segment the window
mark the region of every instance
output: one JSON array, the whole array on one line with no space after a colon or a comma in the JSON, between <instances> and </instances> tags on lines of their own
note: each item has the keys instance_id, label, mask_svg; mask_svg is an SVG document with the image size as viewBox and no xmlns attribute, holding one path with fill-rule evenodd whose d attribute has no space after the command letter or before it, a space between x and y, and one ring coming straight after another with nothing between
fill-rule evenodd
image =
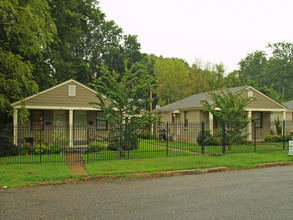
<instances>
[{"instance_id":1,"label":"window","mask_svg":"<svg viewBox=\"0 0 293 220\"><path fill-rule=\"evenodd\" d=\"M55 117L56 119L56 126L64 126L65 124L65 115L61 113L62 114L57 113Z\"/></svg>"},{"instance_id":2,"label":"window","mask_svg":"<svg viewBox=\"0 0 293 220\"><path fill-rule=\"evenodd\" d=\"M176 122L175 121L175 118L176 116L173 112L172 115L172 123Z\"/></svg>"},{"instance_id":3,"label":"window","mask_svg":"<svg viewBox=\"0 0 293 220\"><path fill-rule=\"evenodd\" d=\"M76 86L74 85L69 85L68 95L71 96L76 96Z\"/></svg>"},{"instance_id":4,"label":"window","mask_svg":"<svg viewBox=\"0 0 293 220\"><path fill-rule=\"evenodd\" d=\"M31 129L34 130L43 130L44 128L44 112L42 111L32 111L31 114Z\"/></svg>"},{"instance_id":5,"label":"window","mask_svg":"<svg viewBox=\"0 0 293 220\"><path fill-rule=\"evenodd\" d=\"M262 128L262 112L255 112L253 116L254 120L254 121L256 128Z\"/></svg>"},{"instance_id":6,"label":"window","mask_svg":"<svg viewBox=\"0 0 293 220\"><path fill-rule=\"evenodd\" d=\"M274 123L274 119L273 114L272 112L270 115L270 122L273 123Z\"/></svg>"},{"instance_id":7,"label":"window","mask_svg":"<svg viewBox=\"0 0 293 220\"><path fill-rule=\"evenodd\" d=\"M253 97L253 91L248 91L248 97Z\"/></svg>"},{"instance_id":8,"label":"window","mask_svg":"<svg viewBox=\"0 0 293 220\"><path fill-rule=\"evenodd\" d=\"M188 112L184 112L184 127L188 127Z\"/></svg>"},{"instance_id":9,"label":"window","mask_svg":"<svg viewBox=\"0 0 293 220\"><path fill-rule=\"evenodd\" d=\"M108 128L108 124L107 120L105 120L101 119L105 117L105 116L104 112L97 112L96 126L97 130L107 130Z\"/></svg>"}]
</instances>

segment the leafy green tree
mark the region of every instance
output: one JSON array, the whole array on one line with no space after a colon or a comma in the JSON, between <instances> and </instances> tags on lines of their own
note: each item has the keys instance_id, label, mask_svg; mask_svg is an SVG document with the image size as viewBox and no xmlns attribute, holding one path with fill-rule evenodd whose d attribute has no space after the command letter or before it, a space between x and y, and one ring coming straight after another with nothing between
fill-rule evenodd
<instances>
[{"instance_id":1,"label":"leafy green tree","mask_svg":"<svg viewBox=\"0 0 293 220\"><path fill-rule=\"evenodd\" d=\"M242 84L238 76L238 71L234 70L234 71L228 74L224 79L224 83L223 83L226 88L229 88L241 86Z\"/></svg>"},{"instance_id":2,"label":"leafy green tree","mask_svg":"<svg viewBox=\"0 0 293 220\"><path fill-rule=\"evenodd\" d=\"M291 43L281 42L277 42L279 43L268 44L268 48L272 50L272 55L269 60L267 67L267 69L268 75L272 76L272 81L276 82L276 86L281 96L282 103L286 98L292 97L293 93L292 85L293 81L293 44ZM291 96L287 97L286 97L285 92L286 94Z\"/></svg>"},{"instance_id":3,"label":"leafy green tree","mask_svg":"<svg viewBox=\"0 0 293 220\"><path fill-rule=\"evenodd\" d=\"M211 103L205 100L203 104L206 110L207 111L212 113L216 120L217 120L221 123L226 122L226 132L228 140L228 144L237 143L241 142L247 135L243 133L243 131L251 120L252 119L248 118L244 111L247 105L253 101L253 97L243 98L240 93L233 94L230 90L226 89L227 90L222 90L218 93L212 93L211 98L213 102Z\"/></svg>"},{"instance_id":4,"label":"leafy green tree","mask_svg":"<svg viewBox=\"0 0 293 220\"><path fill-rule=\"evenodd\" d=\"M240 69L239 70L239 77L241 81L242 82L246 82L249 80L253 80L257 82L264 81L264 77L266 68L267 60L266 53L263 51L256 51L254 52L249 54L243 59L239 62Z\"/></svg>"},{"instance_id":5,"label":"leafy green tree","mask_svg":"<svg viewBox=\"0 0 293 220\"><path fill-rule=\"evenodd\" d=\"M44 49L50 43L55 32L55 26L50 16L49 9L46 1L38 0L25 0L21 1L13 0L4 0L0 2L0 86L0 109L1 121L8 120L12 113L11 103L22 99L27 96L34 94L38 91L38 86L32 75L32 71L33 67L30 61L34 56L39 56ZM22 111L21 118L25 117L27 112Z\"/></svg>"},{"instance_id":6,"label":"leafy green tree","mask_svg":"<svg viewBox=\"0 0 293 220\"><path fill-rule=\"evenodd\" d=\"M191 94L191 89L190 84L191 86L190 70L189 66L184 60L175 58L165 58L161 57L156 60L155 67L154 71L155 75L158 80L159 87L156 89L156 93L159 99L159 104L164 105L184 98Z\"/></svg>"},{"instance_id":7,"label":"leafy green tree","mask_svg":"<svg viewBox=\"0 0 293 220\"><path fill-rule=\"evenodd\" d=\"M142 58L140 51L140 45L137 41L137 36L131 35L124 35L122 28L118 27L114 21L107 21L105 15L98 6L98 1L94 0L51 0L49 3L51 15L56 25L57 33L53 43L45 50L41 57L34 57L34 70L33 74L39 85L41 90L45 89L57 83L73 78L83 83L90 83L92 76L99 76L100 73L96 67L104 64L111 70L115 70L121 73L124 71L124 60L128 60L129 67L133 63L140 61Z\"/></svg>"},{"instance_id":8,"label":"leafy green tree","mask_svg":"<svg viewBox=\"0 0 293 220\"><path fill-rule=\"evenodd\" d=\"M102 76L94 79L93 87L96 89L97 93L98 102L94 103L97 107L100 110L105 113L105 118L99 118L102 120L107 120L110 126L109 137L103 138L110 143L110 147L114 148L117 147L120 152L129 149L135 149L139 146L137 144L138 138L135 130L142 125L149 124L155 121L157 118L150 113L144 110L146 104L150 102L149 91L154 85L155 80L144 70L142 66L139 67L138 64L133 64L129 69L126 61L123 75L115 71L111 71L103 66L100 70L103 73Z\"/></svg>"}]
</instances>

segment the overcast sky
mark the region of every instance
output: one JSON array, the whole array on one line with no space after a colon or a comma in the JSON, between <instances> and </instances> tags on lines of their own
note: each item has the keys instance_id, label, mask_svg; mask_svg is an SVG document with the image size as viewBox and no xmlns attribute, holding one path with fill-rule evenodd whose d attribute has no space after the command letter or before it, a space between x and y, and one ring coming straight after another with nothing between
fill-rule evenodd
<instances>
[{"instance_id":1,"label":"overcast sky","mask_svg":"<svg viewBox=\"0 0 293 220\"><path fill-rule=\"evenodd\" d=\"M238 68L238 62L248 54L256 50L265 50L267 44L282 41L293 42L293 0L196 0L100 0L100 8L106 15L108 20L113 20L123 29L125 34L138 35L138 42L141 43L141 52L148 53L152 53L158 56L183 58L191 65L197 57L213 63L223 62L228 72Z\"/></svg>"}]
</instances>

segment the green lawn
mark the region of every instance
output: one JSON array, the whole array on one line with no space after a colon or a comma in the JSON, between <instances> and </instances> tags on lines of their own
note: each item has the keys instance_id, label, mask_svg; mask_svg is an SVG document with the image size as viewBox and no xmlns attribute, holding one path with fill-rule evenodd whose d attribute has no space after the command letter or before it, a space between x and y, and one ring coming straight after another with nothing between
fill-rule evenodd
<instances>
[{"instance_id":1,"label":"green lawn","mask_svg":"<svg viewBox=\"0 0 293 220\"><path fill-rule=\"evenodd\" d=\"M9 188L13 188L17 187L37 185L39 184L54 183L64 182L72 176L70 171L66 163L41 163L37 164L35 163L33 164L1 164L0 169L0 189L6 186Z\"/></svg>"},{"instance_id":2,"label":"green lawn","mask_svg":"<svg viewBox=\"0 0 293 220\"><path fill-rule=\"evenodd\" d=\"M104 175L123 174L141 172L148 172L163 171L174 170L197 169L201 168L224 167L239 169L250 168L258 167L256 166L260 163L277 162L282 162L293 161L293 157L288 156L288 151L270 151L272 152L254 153L247 153L227 154L219 157L215 156L209 156L197 155L186 157L178 157L158 158L142 159L122 160L102 161L91 163L85 164L87 170L90 175Z\"/></svg>"},{"instance_id":3,"label":"green lawn","mask_svg":"<svg viewBox=\"0 0 293 220\"><path fill-rule=\"evenodd\" d=\"M202 152L202 148L200 145L191 143L181 142L162 142L155 140L142 140L140 141L146 144L144 145L150 145L162 146L166 147L168 145L169 150L176 149L187 150L187 151L200 153ZM233 145L229 147L227 145L225 149L226 154L233 153L245 153L254 152L254 145ZM278 150L282 150L283 144L282 142L265 142L265 144L256 146L256 152L273 151ZM204 154L217 155L222 155L222 146L204 146ZM288 142L286 142L286 149L288 149Z\"/></svg>"},{"instance_id":4,"label":"green lawn","mask_svg":"<svg viewBox=\"0 0 293 220\"><path fill-rule=\"evenodd\" d=\"M148 144L146 143L140 142L138 150L133 150L123 152L125 153L124 157L120 157L120 152L107 150L96 153L83 154L83 160L91 162L91 161L104 160L112 160L134 158L147 158L162 157L166 157L167 155L167 151L165 147L156 146L152 144ZM181 151L176 150L168 149L168 156L181 156L192 155L192 153Z\"/></svg>"},{"instance_id":5,"label":"green lawn","mask_svg":"<svg viewBox=\"0 0 293 220\"><path fill-rule=\"evenodd\" d=\"M128 160L128 155L126 151L125 158L121 158L119 152L111 151L104 151L94 154L84 154L83 157L86 162L88 155L90 163L86 163L85 166L89 175L94 177L97 175L102 178L111 178L111 175L119 174L126 177L130 177L129 173L138 173L137 176L143 176L142 172L156 172L174 170L180 170L206 168L219 167L226 167L234 169L244 169L257 167L259 163L278 162L293 162L293 157L288 155L288 147L283 151L281 143L272 143L269 145L264 144L261 146L257 146L257 153L242 153L239 151L253 152L253 145L248 145L232 146L230 150L227 147L225 155L219 156L208 156L186 152L188 145L190 152L192 145L188 144L184 145L180 144L182 151L172 150L175 145L169 145L168 156L166 158L166 147L141 142L138 150L131 151L129 155L130 160ZM27 163L30 162L38 162L40 157L37 155L21 156L22 164L3 164L7 158L0 158L0 189L4 186L10 188L50 183L57 183L66 181L71 178L77 179L82 176L75 176L71 174L66 163L62 163L44 162L47 161L54 161L54 159L61 161L65 161L65 155L44 155L42 158L43 163ZM222 148L209 147L205 147L205 152L214 151L216 149L221 153ZM155 158L138 159L144 157L157 157ZM13 158L17 157L9 157L10 163ZM93 161L98 158L100 161ZM239 153L229 153L238 151ZM187 157L184 155L192 155Z\"/></svg>"},{"instance_id":6,"label":"green lawn","mask_svg":"<svg viewBox=\"0 0 293 220\"><path fill-rule=\"evenodd\" d=\"M66 162L66 158L65 154L46 154L42 155L20 155L16 156L0 157L0 163L31 163L50 162Z\"/></svg>"}]
</instances>

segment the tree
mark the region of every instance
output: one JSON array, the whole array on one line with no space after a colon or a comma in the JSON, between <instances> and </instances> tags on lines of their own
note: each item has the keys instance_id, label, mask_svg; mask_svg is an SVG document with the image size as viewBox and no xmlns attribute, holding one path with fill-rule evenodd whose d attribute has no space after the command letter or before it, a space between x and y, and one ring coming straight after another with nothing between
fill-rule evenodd
<instances>
[{"instance_id":1,"label":"tree","mask_svg":"<svg viewBox=\"0 0 293 220\"><path fill-rule=\"evenodd\" d=\"M253 101L253 97L243 98L240 93L233 94L230 90L226 89L227 90L222 90L218 93L211 93L213 103L211 105L206 99L203 103L206 110L210 112L214 115L215 119L222 123L225 122L226 124L226 132L228 139L228 144L237 143L241 142L246 135L242 132L247 126L251 119L247 117L244 111L246 106Z\"/></svg>"},{"instance_id":2,"label":"tree","mask_svg":"<svg viewBox=\"0 0 293 220\"><path fill-rule=\"evenodd\" d=\"M98 6L98 1L94 0L51 0L49 3L51 16L54 20L57 29L57 33L52 44L46 48L41 57L35 57L33 62L34 70L33 75L39 85L41 90L46 89L56 84L72 78L86 84L91 82L91 76L99 76L99 72L96 66L106 65L111 70L115 70L121 73L124 71L124 60L128 60L129 67L133 63L140 61L142 57L140 50L140 45L137 41L137 36L131 35L124 35L122 29L113 21L107 21L105 15Z\"/></svg>"},{"instance_id":3,"label":"tree","mask_svg":"<svg viewBox=\"0 0 293 220\"><path fill-rule=\"evenodd\" d=\"M50 43L55 32L55 26L50 16L49 9L46 1L38 0L25 0L21 1L13 0L4 0L0 2L0 84L0 109L1 121L7 120L12 113L11 103L17 101L21 100L25 97L33 94L38 91L38 86L32 75L32 71L33 67L30 61L33 56L39 56L44 49ZM22 110L20 113L21 119L25 117L27 112Z\"/></svg>"},{"instance_id":4,"label":"tree","mask_svg":"<svg viewBox=\"0 0 293 220\"><path fill-rule=\"evenodd\" d=\"M238 76L238 73L235 69L234 71L228 74L224 79L224 86L227 88L229 88L241 86L242 83L241 82Z\"/></svg>"},{"instance_id":5,"label":"tree","mask_svg":"<svg viewBox=\"0 0 293 220\"><path fill-rule=\"evenodd\" d=\"M123 74L119 73L115 71L111 71L105 67L101 67L100 69L102 76L95 78L92 86L96 89L97 93L98 102L94 103L97 107L100 110L105 113L105 118L99 118L102 120L107 120L110 125L109 137L103 138L110 143L110 148L119 150L121 152L128 149L136 149L138 146L138 138L136 133L136 129L145 124L149 124L155 121L157 117L146 111L144 109L147 103L151 101L149 97L149 91L153 88L155 80L148 74L144 70L139 64L135 64L128 68L128 63L125 61L125 69Z\"/></svg>"},{"instance_id":6,"label":"tree","mask_svg":"<svg viewBox=\"0 0 293 220\"><path fill-rule=\"evenodd\" d=\"M175 58L165 58L161 57L154 60L156 61L154 71L156 78L157 76L159 86L156 90L156 93L159 98L159 104L164 105L184 98L191 94L191 86L190 69L188 64L184 60Z\"/></svg>"},{"instance_id":7,"label":"tree","mask_svg":"<svg viewBox=\"0 0 293 220\"><path fill-rule=\"evenodd\" d=\"M253 80L257 82L263 82L266 68L267 60L266 53L263 51L256 51L252 53L251 53L246 56L246 58L242 59L239 63L240 68L238 72L239 72L239 77L241 81L242 82L246 82L249 80Z\"/></svg>"},{"instance_id":8,"label":"tree","mask_svg":"<svg viewBox=\"0 0 293 220\"><path fill-rule=\"evenodd\" d=\"M279 43L268 44L268 48L272 50L272 56L269 60L267 67L267 71L269 75L273 76L272 79L275 83L276 81L276 86L278 90L281 95L281 97L282 103L286 97L285 94L285 90L288 95L290 94L290 96L286 98L290 98L293 94L293 90L291 86L293 81L293 45L292 43L278 42Z\"/></svg>"}]
</instances>

